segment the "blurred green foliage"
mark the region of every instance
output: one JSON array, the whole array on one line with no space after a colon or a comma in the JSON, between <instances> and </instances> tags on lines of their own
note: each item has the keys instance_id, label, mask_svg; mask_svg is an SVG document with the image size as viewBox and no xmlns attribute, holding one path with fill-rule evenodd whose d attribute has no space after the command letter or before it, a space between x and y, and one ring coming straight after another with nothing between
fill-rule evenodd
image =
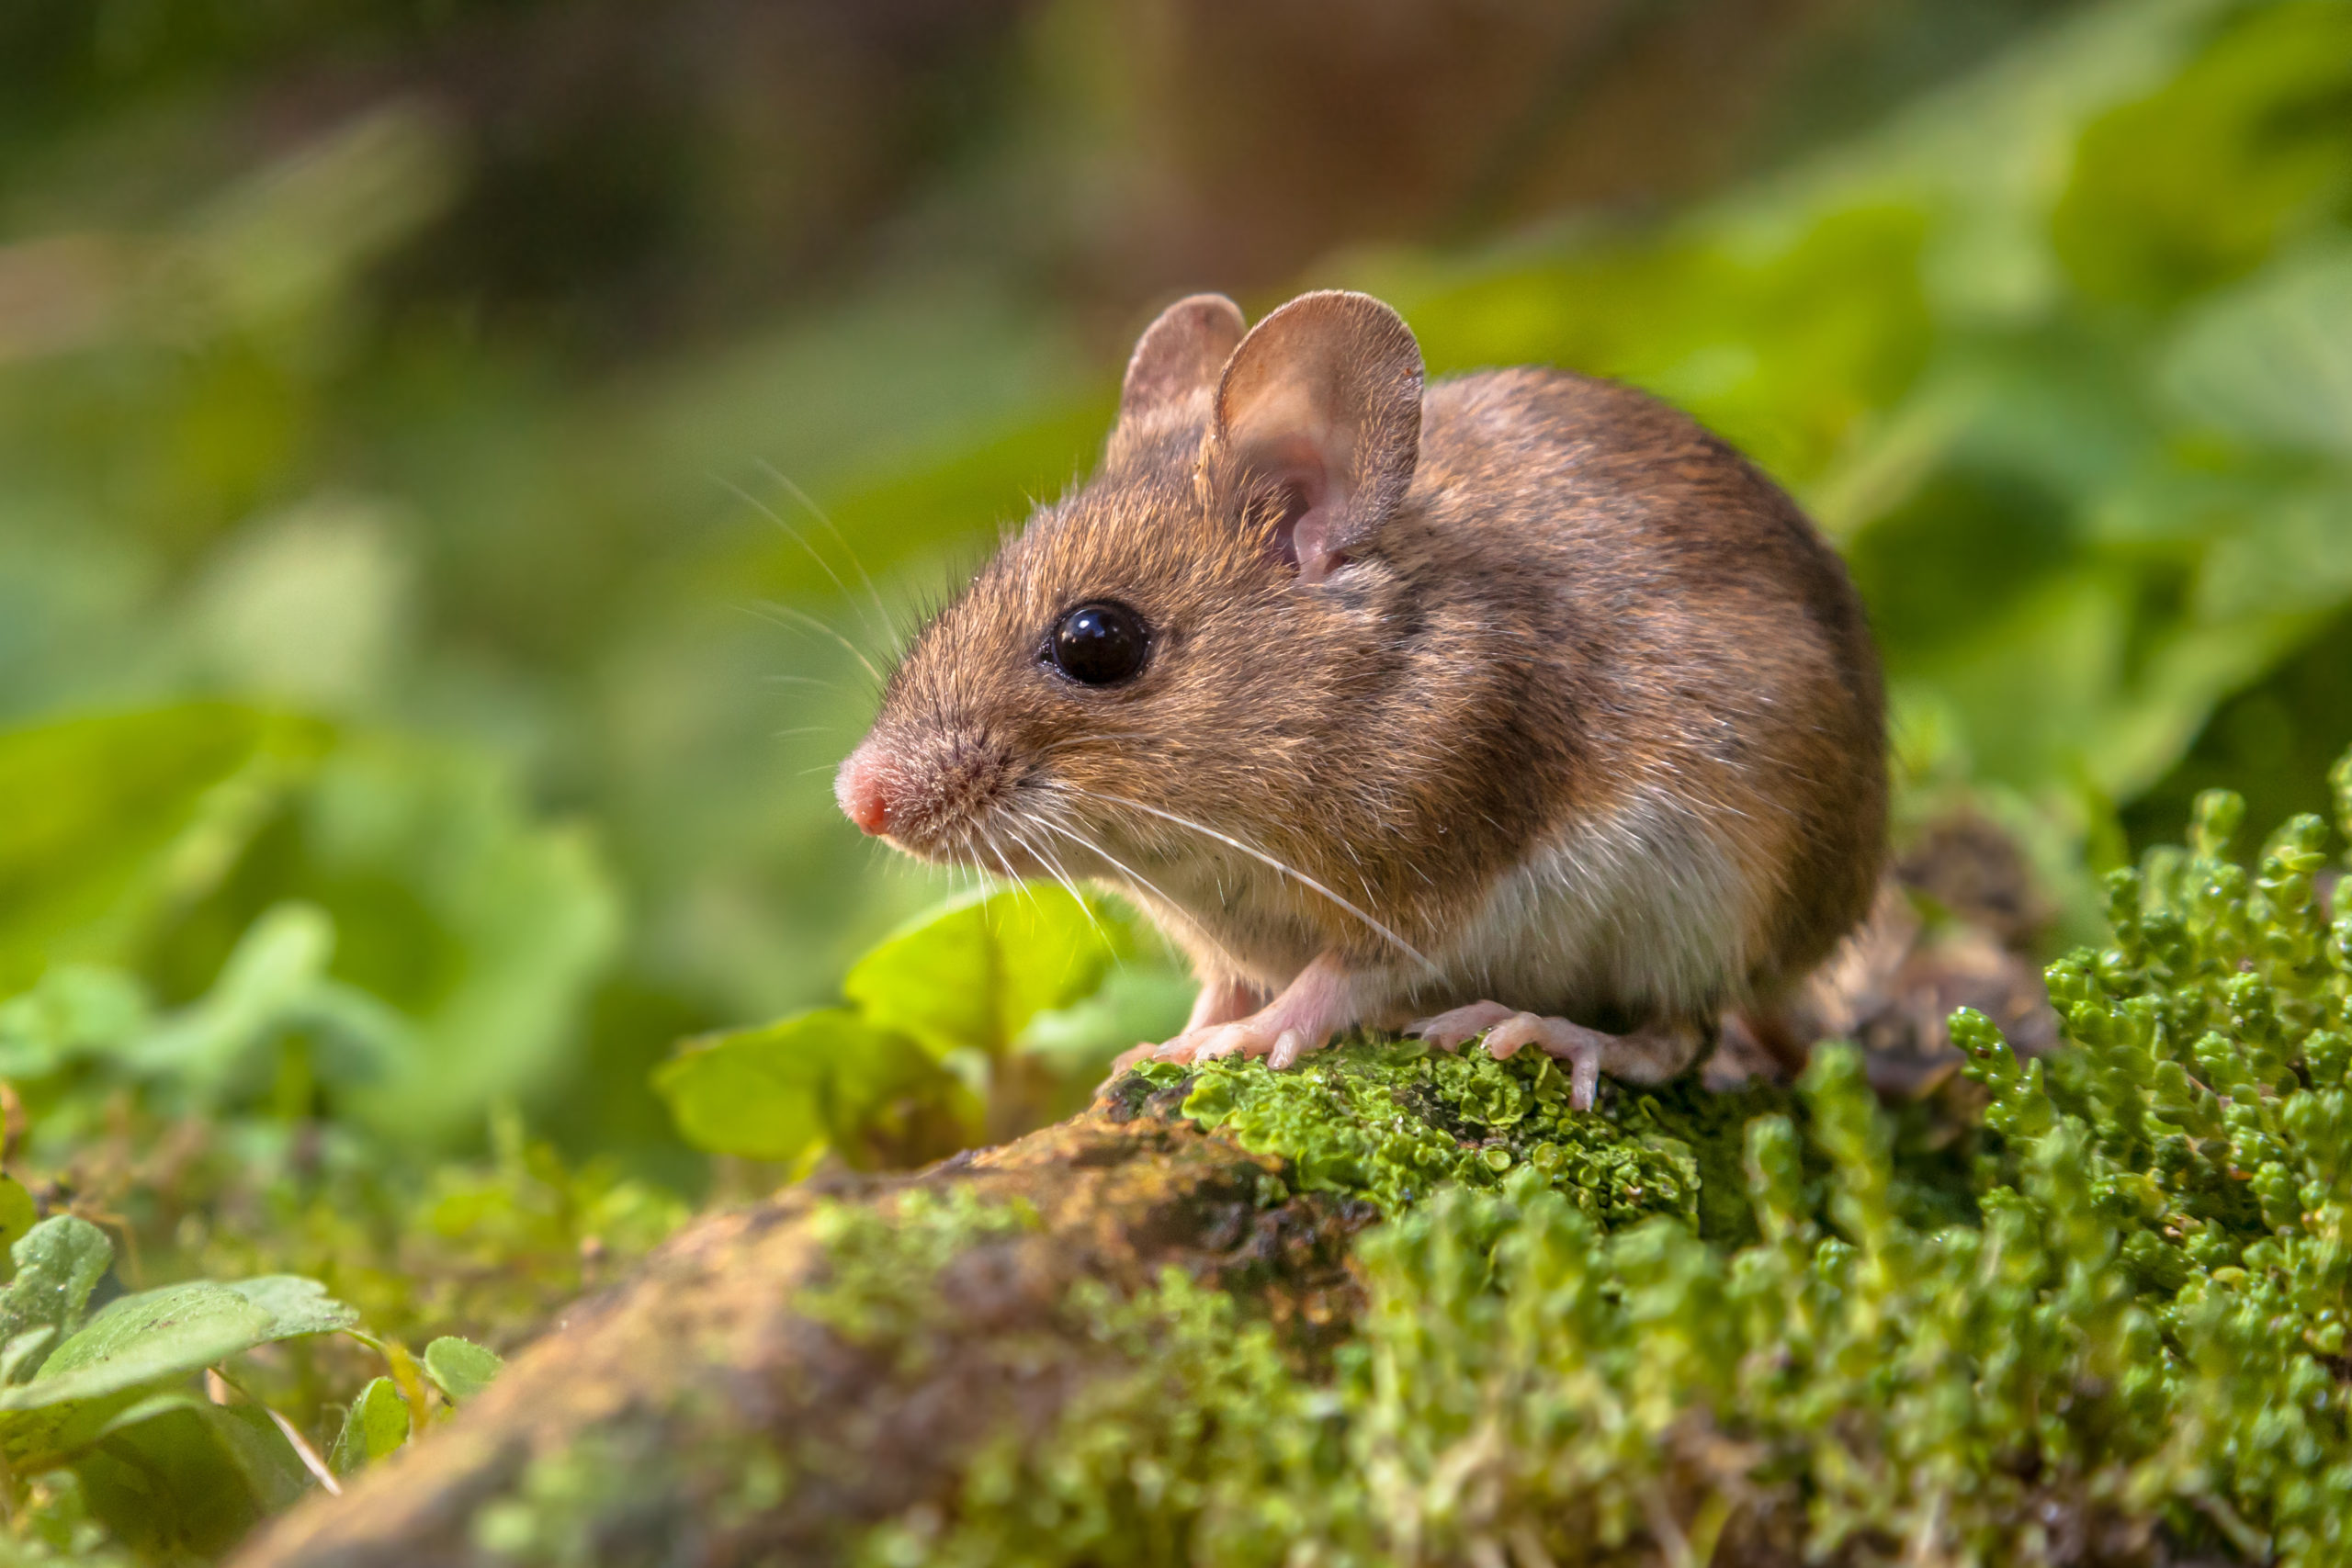
<instances>
[{"instance_id":1,"label":"blurred green foliage","mask_svg":"<svg viewBox=\"0 0 2352 1568\"><path fill-rule=\"evenodd\" d=\"M574 50L521 51L560 6L345 5L305 10L31 3L0 28L0 1233L70 1213L112 1232L104 1293L284 1275L317 1280L389 1349L314 1335L245 1357L244 1382L345 1469L466 1364L399 1348L458 1334L502 1348L656 1243L708 1191L748 1191L824 1160L901 1166L1068 1112L1120 1043L1172 1028L1186 986L1129 916L1061 890L965 895L879 860L834 810L823 778L866 718L875 663L1004 525L1092 461L1146 290L1229 284L1259 312L1301 285L1367 287L1405 310L1437 372L1535 359L1629 378L1697 412L1798 493L1846 549L1889 660L1906 822L1985 812L2030 846L2069 940L2100 930L2100 873L2184 830L2200 790L2230 782L2269 820L2324 805L2312 780L2352 735L2352 11L2336 0L2131 0L2069 7L1985 62L1860 124L1853 117L1933 74L1907 68L1840 89L1841 135L1666 211L1590 205L1541 221L1549 130L1673 97L1636 55L1608 56L1438 188L1398 159L1349 199L1396 221L1341 221L1269 144L1261 183L1208 209L1267 231L1203 250L1125 234L1113 147L1198 141L1145 51L1080 3L975 7L901 36L763 34L745 58L862 62L841 93L734 86L732 143L656 79L711 43L666 13L611 101L538 74L510 110L481 62L626 57L638 24L564 20ZM99 1495L17 1489L25 1551L90 1541ZM1887 7L1885 59L1934 52L1937 7ZM261 1427L202 1414L167 1417L227 1454ZM1160 276L1159 254L1261 258L1226 276ZM1983 6L1988 40L2037 8ZM1303 1111L1231 1113L1278 1136ZM2152 909L2191 897L2154 872Z\"/></svg>"}]
</instances>

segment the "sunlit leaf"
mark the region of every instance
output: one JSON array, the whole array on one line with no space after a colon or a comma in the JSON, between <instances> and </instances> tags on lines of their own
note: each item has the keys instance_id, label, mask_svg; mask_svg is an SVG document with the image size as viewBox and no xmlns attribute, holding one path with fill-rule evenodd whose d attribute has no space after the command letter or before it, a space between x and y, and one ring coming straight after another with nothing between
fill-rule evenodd
<instances>
[{"instance_id":1,"label":"sunlit leaf","mask_svg":"<svg viewBox=\"0 0 2352 1568\"><path fill-rule=\"evenodd\" d=\"M393 1009L366 992L331 978L326 968L336 941L332 920L314 906L291 902L266 910L234 948L212 988L202 998L122 1043L115 1054L126 1069L141 1077L167 1080L176 1099L207 1109L236 1088L258 1086L275 1065L273 1047L291 1030L307 1035L312 1072L330 1084L365 1084L409 1066L419 1052L413 1028Z\"/></svg>"},{"instance_id":2,"label":"sunlit leaf","mask_svg":"<svg viewBox=\"0 0 2352 1568\"><path fill-rule=\"evenodd\" d=\"M351 1404L344 1425L327 1458L330 1469L338 1475L347 1475L397 1450L408 1440L411 1430L410 1410L394 1382L386 1376L373 1379Z\"/></svg>"},{"instance_id":3,"label":"sunlit leaf","mask_svg":"<svg viewBox=\"0 0 2352 1568\"><path fill-rule=\"evenodd\" d=\"M2289 0L2282 4L2241 8L2171 79L2102 112L2083 130L2064 193L2052 216L2053 244L2076 286L2098 298L2163 306L2242 276L2325 210L2324 197L2352 178L2352 125L2341 107L2352 85L2352 14L2329 0Z\"/></svg>"},{"instance_id":4,"label":"sunlit leaf","mask_svg":"<svg viewBox=\"0 0 2352 1568\"><path fill-rule=\"evenodd\" d=\"M807 1012L764 1027L715 1035L689 1043L654 1075L654 1085L669 1102L682 1133L699 1148L753 1158L787 1162L798 1160L821 1143L833 1143L855 1159L859 1134L874 1115L901 1098L931 1104L948 1104L961 1096L961 1085L906 1036L876 1026L846 1008Z\"/></svg>"},{"instance_id":5,"label":"sunlit leaf","mask_svg":"<svg viewBox=\"0 0 2352 1568\"><path fill-rule=\"evenodd\" d=\"M1091 993L1126 943L1126 930L1119 919L1057 886L1035 885L1018 889L966 896L903 928L857 962L843 982L843 991L872 1025L909 1035L937 1055L971 1048L995 1057L1004 1053L1038 1012L1067 1006Z\"/></svg>"},{"instance_id":6,"label":"sunlit leaf","mask_svg":"<svg viewBox=\"0 0 2352 1568\"><path fill-rule=\"evenodd\" d=\"M16 1081L46 1077L76 1058L117 1050L148 1028L153 1012L146 989L136 977L119 969L66 963L51 967L33 988L0 1004L0 1076Z\"/></svg>"}]
</instances>

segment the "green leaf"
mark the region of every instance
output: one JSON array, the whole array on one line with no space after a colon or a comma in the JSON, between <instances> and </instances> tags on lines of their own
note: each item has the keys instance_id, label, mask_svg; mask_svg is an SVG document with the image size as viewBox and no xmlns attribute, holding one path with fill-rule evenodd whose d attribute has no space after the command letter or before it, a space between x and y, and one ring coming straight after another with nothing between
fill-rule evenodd
<instances>
[{"instance_id":1,"label":"green leaf","mask_svg":"<svg viewBox=\"0 0 2352 1568\"><path fill-rule=\"evenodd\" d=\"M0 1173L0 1244L11 1251L11 1275L13 1275L13 1249L39 1223L38 1209L30 1194L14 1177Z\"/></svg>"},{"instance_id":2,"label":"green leaf","mask_svg":"<svg viewBox=\"0 0 2352 1568\"><path fill-rule=\"evenodd\" d=\"M476 1397L487 1388L503 1367L503 1359L485 1348L458 1337L441 1337L427 1344L422 1359L426 1374L453 1404L461 1404Z\"/></svg>"},{"instance_id":3,"label":"green leaf","mask_svg":"<svg viewBox=\"0 0 2352 1568\"><path fill-rule=\"evenodd\" d=\"M347 968L345 976L413 1019L416 1043L384 1074L347 1092L353 1111L376 1128L407 1142L475 1137L491 1105L522 1093L561 1064L587 992L614 951L620 931L619 900L595 842L578 828L533 820L512 777L487 761L467 753L360 735L335 754L308 797L305 828L312 861L290 893L315 898L345 931L369 930L373 940Z\"/></svg>"},{"instance_id":4,"label":"green leaf","mask_svg":"<svg viewBox=\"0 0 2352 1568\"><path fill-rule=\"evenodd\" d=\"M350 1327L357 1314L308 1280L273 1275L229 1285L201 1280L117 1299L51 1351L30 1381L0 1389L0 1452L22 1472L39 1471L83 1451L102 1438L126 1410L198 1371L269 1341Z\"/></svg>"},{"instance_id":5,"label":"green leaf","mask_svg":"<svg viewBox=\"0 0 2352 1568\"><path fill-rule=\"evenodd\" d=\"M2152 93L2133 95L2092 118L2071 151L2066 187L2050 216L2050 238L2076 286L2096 299L2161 307L2245 274L2330 209L2352 171L2352 144L2340 105L2352 86L2352 15L2337 5L2284 4L2238 8L2177 74Z\"/></svg>"},{"instance_id":6,"label":"green leaf","mask_svg":"<svg viewBox=\"0 0 2352 1568\"><path fill-rule=\"evenodd\" d=\"M44 1328L52 1332L51 1348L78 1324L87 1297L112 1263L112 1243L97 1226L74 1215L58 1215L35 1225L11 1247L16 1276L0 1297L0 1343L12 1356L11 1370L29 1378L41 1364L40 1348L17 1344L20 1337Z\"/></svg>"},{"instance_id":7,"label":"green leaf","mask_svg":"<svg viewBox=\"0 0 2352 1568\"><path fill-rule=\"evenodd\" d=\"M193 1372L269 1341L350 1327L358 1320L355 1310L328 1297L314 1280L276 1276L226 1284L201 1280L119 1298L54 1349L31 1382L0 1391L0 1412L31 1411L100 1397Z\"/></svg>"},{"instance_id":8,"label":"green leaf","mask_svg":"<svg viewBox=\"0 0 2352 1568\"><path fill-rule=\"evenodd\" d=\"M1068 1007L1038 1013L1024 1030L1015 1049L1023 1055L1036 1057L1050 1069L1056 1091L1044 1109L1057 1119L1081 1111L1105 1077L1113 1058L1141 1042L1168 1040L1184 1025L1198 987L1191 977L1170 967L1137 963L1116 965L1093 994Z\"/></svg>"},{"instance_id":9,"label":"green leaf","mask_svg":"<svg viewBox=\"0 0 2352 1568\"><path fill-rule=\"evenodd\" d=\"M347 1475L395 1451L408 1440L411 1433L411 1413L396 1384L389 1377L379 1377L368 1383L351 1405L340 1433L328 1456L329 1468L337 1475Z\"/></svg>"},{"instance_id":10,"label":"green leaf","mask_svg":"<svg viewBox=\"0 0 2352 1568\"><path fill-rule=\"evenodd\" d=\"M336 1332L356 1326L360 1317L356 1309L327 1294L325 1287L317 1280L300 1276L271 1275L227 1282L223 1287L268 1314L270 1325L267 1338L272 1341L311 1335Z\"/></svg>"},{"instance_id":11,"label":"green leaf","mask_svg":"<svg viewBox=\"0 0 2352 1568\"><path fill-rule=\"evenodd\" d=\"M876 1027L845 1008L808 1011L758 1029L728 1032L694 1041L653 1074L654 1087L668 1101L682 1134L699 1148L756 1159L794 1162L826 1142L854 1149L856 1134L876 1112L903 1097L939 1103L957 1096L960 1084L905 1036Z\"/></svg>"},{"instance_id":12,"label":"green leaf","mask_svg":"<svg viewBox=\"0 0 2352 1568\"><path fill-rule=\"evenodd\" d=\"M30 1382L0 1391L0 1411L34 1411L103 1396L199 1371L271 1338L268 1310L207 1279L115 1299L80 1331L54 1349Z\"/></svg>"},{"instance_id":13,"label":"green leaf","mask_svg":"<svg viewBox=\"0 0 2352 1568\"><path fill-rule=\"evenodd\" d=\"M180 1394L149 1401L128 1410L74 1465L93 1515L125 1545L154 1562L212 1558L224 1552L263 1519L300 1500L311 1483L300 1458L264 1410L253 1404L220 1406Z\"/></svg>"},{"instance_id":14,"label":"green leaf","mask_svg":"<svg viewBox=\"0 0 2352 1568\"><path fill-rule=\"evenodd\" d=\"M9 1384L28 1381L58 1339L61 1334L55 1325L43 1325L15 1335L0 1345L0 1384Z\"/></svg>"},{"instance_id":15,"label":"green leaf","mask_svg":"<svg viewBox=\"0 0 2352 1568\"><path fill-rule=\"evenodd\" d=\"M1115 915L1049 885L962 897L896 932L854 964L844 982L844 992L876 1027L905 1033L939 1057L961 1049L976 1049L994 1057L1006 1053L1037 1012L1068 1006L1094 992L1110 964L1126 949L1126 927Z\"/></svg>"}]
</instances>

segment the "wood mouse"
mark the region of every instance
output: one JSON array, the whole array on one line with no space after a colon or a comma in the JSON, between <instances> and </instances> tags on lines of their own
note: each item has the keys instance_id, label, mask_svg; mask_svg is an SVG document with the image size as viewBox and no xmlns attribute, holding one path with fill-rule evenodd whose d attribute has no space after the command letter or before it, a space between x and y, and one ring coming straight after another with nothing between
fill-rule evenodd
<instances>
[{"instance_id":1,"label":"wood mouse","mask_svg":"<svg viewBox=\"0 0 2352 1568\"><path fill-rule=\"evenodd\" d=\"M860 828L918 857L1000 874L1104 882L1140 905L1192 959L1202 987L1187 1029L1152 1053L1179 1063L1246 1052L1283 1068L1352 1027L1408 1030L1450 1051L1476 1035L1499 1058L1532 1043L1569 1064L1576 1105L1589 1108L1600 1074L1656 1083L1689 1067L1729 1009L1762 1020L1867 912L1883 870L1888 794L1881 670L1860 604L1838 558L1788 495L1679 411L1623 385L1544 368L1506 368L1426 384L1419 343L1395 310L1363 293L1306 293L1250 327L1230 299L1202 294L1170 306L1136 344L1100 470L1035 514L914 638L888 679L878 719L837 774L837 800Z\"/></svg>"}]
</instances>

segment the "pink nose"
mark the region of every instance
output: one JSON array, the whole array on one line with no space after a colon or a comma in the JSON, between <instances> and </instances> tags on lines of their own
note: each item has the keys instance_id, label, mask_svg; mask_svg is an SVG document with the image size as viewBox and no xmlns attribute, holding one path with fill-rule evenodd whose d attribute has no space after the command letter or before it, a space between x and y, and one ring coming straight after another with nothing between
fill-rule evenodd
<instances>
[{"instance_id":1,"label":"pink nose","mask_svg":"<svg viewBox=\"0 0 2352 1568\"><path fill-rule=\"evenodd\" d=\"M879 761L866 747L861 747L845 761L836 776L836 799L846 816L870 836L888 833L890 824L890 799Z\"/></svg>"}]
</instances>

